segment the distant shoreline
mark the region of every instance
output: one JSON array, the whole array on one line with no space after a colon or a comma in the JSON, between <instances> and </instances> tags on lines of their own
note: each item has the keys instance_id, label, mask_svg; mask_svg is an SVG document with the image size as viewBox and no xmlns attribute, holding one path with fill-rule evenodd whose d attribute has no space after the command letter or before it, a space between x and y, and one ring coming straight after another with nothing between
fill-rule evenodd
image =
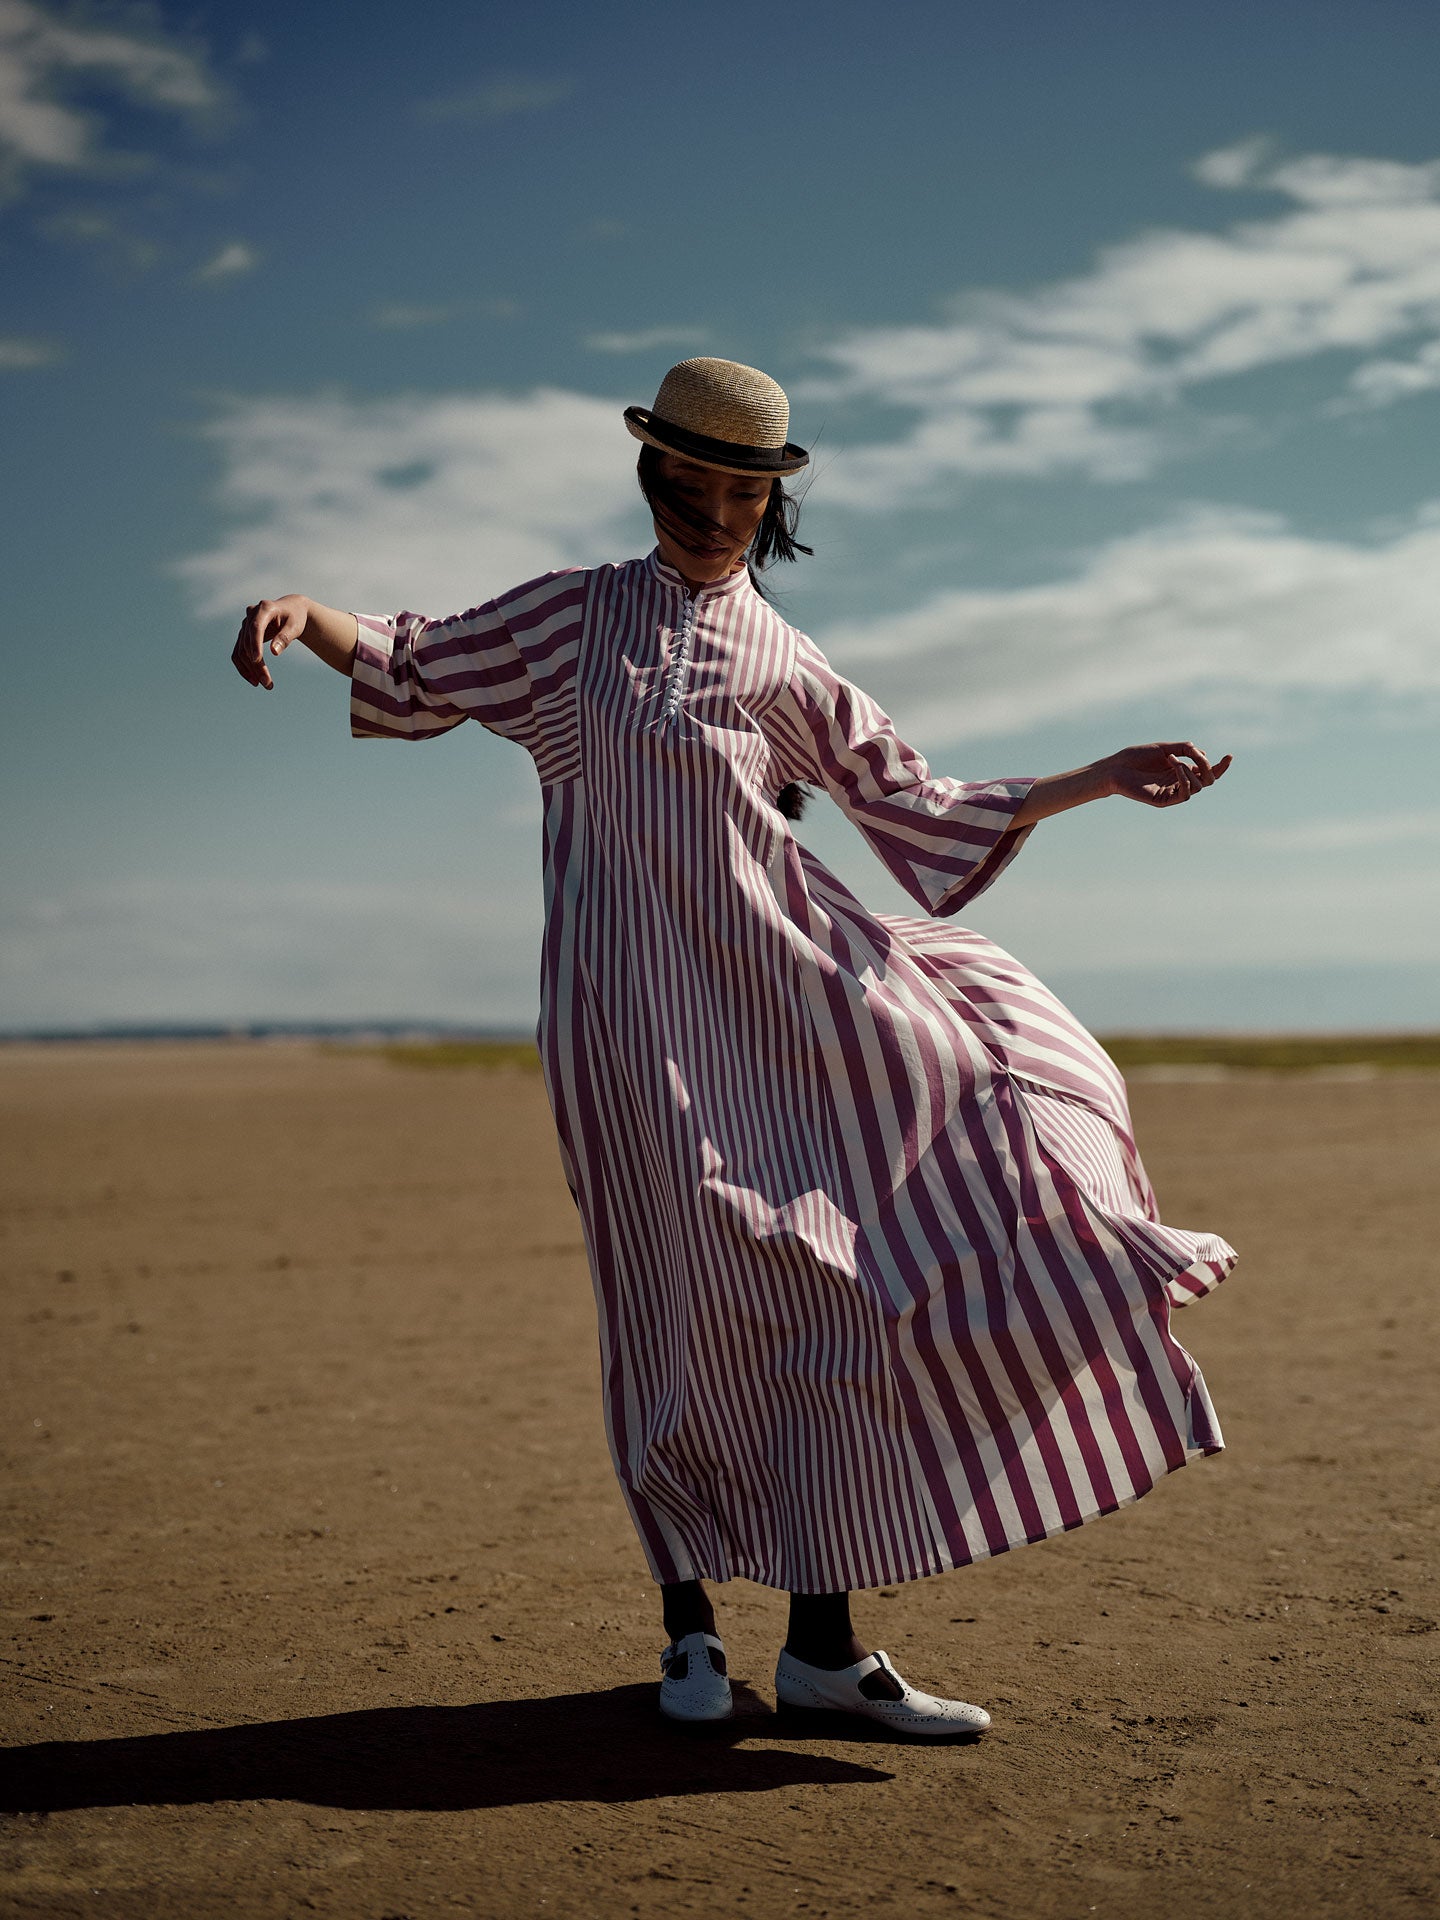
<instances>
[{"instance_id":1,"label":"distant shoreline","mask_svg":"<svg viewBox=\"0 0 1440 1920\"><path fill-rule=\"evenodd\" d=\"M420 1020L376 1020L335 1022L123 1024L0 1030L0 1047L19 1044L149 1043L247 1043L297 1041L382 1042L451 1042L511 1044L534 1041L534 1027L475 1026Z\"/></svg>"},{"instance_id":2,"label":"distant shoreline","mask_svg":"<svg viewBox=\"0 0 1440 1920\"><path fill-rule=\"evenodd\" d=\"M349 1023L285 1023L219 1026L123 1026L0 1033L0 1052L30 1048L157 1046L319 1046L327 1052L371 1054L402 1067L429 1069L539 1068L534 1031L522 1028L475 1028L411 1021ZM1440 1072L1440 1032L1138 1032L1101 1034L1101 1043L1124 1073L1136 1079L1215 1079L1232 1075L1305 1073L1338 1079L1366 1079L1392 1073Z\"/></svg>"}]
</instances>

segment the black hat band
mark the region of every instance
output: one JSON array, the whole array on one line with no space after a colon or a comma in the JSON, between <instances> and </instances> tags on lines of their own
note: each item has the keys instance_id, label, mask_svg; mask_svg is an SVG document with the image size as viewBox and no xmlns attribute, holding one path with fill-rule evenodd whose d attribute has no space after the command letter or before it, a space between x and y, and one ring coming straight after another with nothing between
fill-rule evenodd
<instances>
[{"instance_id":1,"label":"black hat band","mask_svg":"<svg viewBox=\"0 0 1440 1920\"><path fill-rule=\"evenodd\" d=\"M755 472L780 474L809 460L805 449L788 443L780 448L757 448L739 443L732 443L691 432L668 421L660 419L645 409L631 406L625 410L625 419L644 429L647 434L673 452L690 456L703 463L718 463Z\"/></svg>"}]
</instances>

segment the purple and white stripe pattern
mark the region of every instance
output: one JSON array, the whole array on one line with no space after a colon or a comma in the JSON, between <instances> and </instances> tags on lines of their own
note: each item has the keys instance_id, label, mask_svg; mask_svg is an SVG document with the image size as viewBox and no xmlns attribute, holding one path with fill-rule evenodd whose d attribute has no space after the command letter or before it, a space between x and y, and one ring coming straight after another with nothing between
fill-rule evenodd
<instances>
[{"instance_id":1,"label":"purple and white stripe pattern","mask_svg":"<svg viewBox=\"0 0 1440 1920\"><path fill-rule=\"evenodd\" d=\"M524 745L536 760L545 798L541 1051L567 1173L580 1209L598 1303L607 1427L619 1480L657 1580L743 1577L793 1591L830 1591L910 1580L1046 1537L1137 1499L1168 1471L1222 1444L1202 1379L1170 1331L1171 1308L1214 1287L1235 1258L1219 1239L1162 1226L1131 1135L1122 1079L1092 1038L1022 966L979 935L933 920L873 915L796 840L774 797L793 780L824 786L927 914L948 916L995 879L1026 837L1009 826L1030 783L935 778L880 711L738 576L695 595L655 556L544 577L452 620L363 619L351 694L355 734L427 739L470 717Z\"/></svg>"}]
</instances>

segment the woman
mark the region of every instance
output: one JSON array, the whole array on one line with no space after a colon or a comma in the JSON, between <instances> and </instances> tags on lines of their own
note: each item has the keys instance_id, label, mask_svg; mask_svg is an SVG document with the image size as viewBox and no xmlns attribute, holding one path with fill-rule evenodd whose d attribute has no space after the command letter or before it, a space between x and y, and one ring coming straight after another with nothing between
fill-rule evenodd
<instances>
[{"instance_id":1,"label":"woman","mask_svg":"<svg viewBox=\"0 0 1440 1920\"><path fill-rule=\"evenodd\" d=\"M270 688L267 661L299 639L350 679L354 734L426 740L471 717L531 751L545 797L541 1056L598 1298L608 1437L619 1479L664 1602L661 1711L682 1721L726 1718L731 1706L724 1654L702 1581L743 1576L790 1592L790 1623L775 1682L781 1703L862 1715L918 1737L980 1731L983 1709L917 1692L854 1635L849 1590L916 1579L1074 1526L1136 1498L1165 1473L1222 1443L1201 1377L1169 1330L1170 1309L1216 1285L1235 1257L1219 1239L1161 1226L1132 1140L1120 1076L1099 1047L1025 969L978 935L868 912L789 831L804 786L824 786L927 914L947 917L993 881L1040 819L1114 793L1160 808L1184 802L1224 773L1189 742L1131 747L1065 775L971 783L941 779L763 598L751 567L801 552L783 479L804 467L781 388L757 370L706 357L671 368L651 409L627 409L658 546L645 560L546 575L450 620L355 617L293 594L249 608L232 658L248 682Z\"/></svg>"}]
</instances>

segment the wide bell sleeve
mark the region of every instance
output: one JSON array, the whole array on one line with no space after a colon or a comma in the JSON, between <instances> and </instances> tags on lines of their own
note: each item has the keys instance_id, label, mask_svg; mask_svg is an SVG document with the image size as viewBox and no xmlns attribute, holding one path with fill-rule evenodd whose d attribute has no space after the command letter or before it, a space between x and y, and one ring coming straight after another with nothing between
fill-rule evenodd
<instances>
[{"instance_id":1,"label":"wide bell sleeve","mask_svg":"<svg viewBox=\"0 0 1440 1920\"><path fill-rule=\"evenodd\" d=\"M799 635L794 669L777 699L766 710L762 724L785 780L822 785L863 835L900 885L934 916L949 916L988 887L1015 856L1031 829L1011 825L1034 781L1029 776L971 783L933 775L922 755L899 738L889 717L867 694L835 673L813 642Z\"/></svg>"},{"instance_id":2,"label":"wide bell sleeve","mask_svg":"<svg viewBox=\"0 0 1440 1920\"><path fill-rule=\"evenodd\" d=\"M509 738L523 735L534 704L530 665L499 605L493 601L449 619L435 620L408 611L389 617L357 615L359 631L351 678L350 718L352 735L422 740L438 736L470 718Z\"/></svg>"}]
</instances>

